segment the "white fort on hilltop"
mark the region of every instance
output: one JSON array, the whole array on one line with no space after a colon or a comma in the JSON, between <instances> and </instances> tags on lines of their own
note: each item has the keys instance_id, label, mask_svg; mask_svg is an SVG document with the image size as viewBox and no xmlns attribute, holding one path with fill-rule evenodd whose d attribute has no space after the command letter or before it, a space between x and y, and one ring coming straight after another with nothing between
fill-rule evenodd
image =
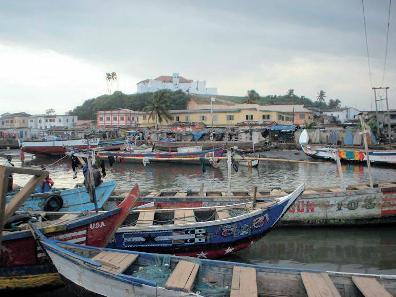
<instances>
[{"instance_id":1,"label":"white fort on hilltop","mask_svg":"<svg viewBox=\"0 0 396 297\"><path fill-rule=\"evenodd\" d=\"M154 79L148 79L141 81L137 84L137 93L155 92L161 90L170 90L174 91L181 90L187 93L194 94L217 95L217 88L206 88L206 81L196 81L184 78L177 73L175 73L171 76L160 76Z\"/></svg>"}]
</instances>

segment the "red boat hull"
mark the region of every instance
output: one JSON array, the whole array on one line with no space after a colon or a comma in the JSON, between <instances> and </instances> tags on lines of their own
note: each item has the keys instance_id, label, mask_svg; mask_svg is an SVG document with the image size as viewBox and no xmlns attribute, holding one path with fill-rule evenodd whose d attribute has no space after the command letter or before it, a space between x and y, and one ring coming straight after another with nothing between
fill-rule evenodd
<instances>
[{"instance_id":1,"label":"red boat hull","mask_svg":"<svg viewBox=\"0 0 396 297\"><path fill-rule=\"evenodd\" d=\"M64 155L66 152L67 148L62 146L30 146L32 147L27 146L29 147L24 147L21 149L25 152L34 154L53 155ZM76 146L72 148L74 148L80 150L88 149L89 147L85 145L81 146ZM90 148L96 147L94 146L90 146Z\"/></svg>"},{"instance_id":2,"label":"red boat hull","mask_svg":"<svg viewBox=\"0 0 396 297\"><path fill-rule=\"evenodd\" d=\"M34 279L39 275L55 272L53 267L48 258L31 234L29 230L25 232L20 232L10 233L4 236L0 252L0 289L16 289L21 285L25 287L30 287L29 279L34 283ZM119 204L119 208L115 209L111 211L86 218L67 225L60 225L48 227L43 229L47 236L63 241L99 247L104 247L113 235L115 231L126 218L130 210L134 205L139 194L138 188L136 185L125 200ZM15 278L25 277L24 282L20 282Z\"/></svg>"}]
</instances>

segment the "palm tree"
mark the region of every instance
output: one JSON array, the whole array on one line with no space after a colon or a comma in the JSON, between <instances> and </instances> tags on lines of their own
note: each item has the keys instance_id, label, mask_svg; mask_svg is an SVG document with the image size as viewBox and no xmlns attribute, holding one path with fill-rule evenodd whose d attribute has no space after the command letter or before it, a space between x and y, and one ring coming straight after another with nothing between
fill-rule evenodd
<instances>
[{"instance_id":1,"label":"palm tree","mask_svg":"<svg viewBox=\"0 0 396 297\"><path fill-rule=\"evenodd\" d=\"M167 120L172 118L168 110L168 93L164 91L159 91L154 93L151 99L148 103L145 108L145 111L149 112L149 120L154 118L155 122L155 129L157 130L158 129L158 125L160 122L161 124L164 119Z\"/></svg>"},{"instance_id":2,"label":"palm tree","mask_svg":"<svg viewBox=\"0 0 396 297\"><path fill-rule=\"evenodd\" d=\"M326 93L325 91L321 90L320 91L318 94L317 99L319 102L323 102L325 101Z\"/></svg>"},{"instance_id":3,"label":"palm tree","mask_svg":"<svg viewBox=\"0 0 396 297\"><path fill-rule=\"evenodd\" d=\"M254 90L248 90L247 93L247 97L243 102L243 103L250 104L256 103L256 102L260 97L260 95Z\"/></svg>"}]
</instances>

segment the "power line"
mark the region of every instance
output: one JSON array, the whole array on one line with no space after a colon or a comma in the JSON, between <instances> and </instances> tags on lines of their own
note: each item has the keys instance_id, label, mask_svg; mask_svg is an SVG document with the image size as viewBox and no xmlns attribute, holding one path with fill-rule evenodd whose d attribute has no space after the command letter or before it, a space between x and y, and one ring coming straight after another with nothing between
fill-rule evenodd
<instances>
[{"instance_id":1,"label":"power line","mask_svg":"<svg viewBox=\"0 0 396 297\"><path fill-rule=\"evenodd\" d=\"M362 0L362 9L363 17L364 29L366 46L367 60L368 64L369 78L371 87L373 87L372 79L372 75L370 61L369 48L368 44L367 29L365 11L364 0Z\"/></svg>"},{"instance_id":2,"label":"power line","mask_svg":"<svg viewBox=\"0 0 396 297\"><path fill-rule=\"evenodd\" d=\"M389 0L388 15L387 29L386 38L385 54L384 61L383 69L382 80L381 85L385 84L384 83L386 68L387 59L388 53L389 35L390 21L391 10L391 6L392 0Z\"/></svg>"}]
</instances>

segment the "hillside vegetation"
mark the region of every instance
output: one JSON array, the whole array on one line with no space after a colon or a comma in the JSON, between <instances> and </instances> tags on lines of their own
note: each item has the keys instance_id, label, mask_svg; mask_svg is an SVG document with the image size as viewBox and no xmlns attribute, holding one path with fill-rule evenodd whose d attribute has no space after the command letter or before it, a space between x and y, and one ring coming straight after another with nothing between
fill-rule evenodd
<instances>
[{"instance_id":1,"label":"hillside vegetation","mask_svg":"<svg viewBox=\"0 0 396 297\"><path fill-rule=\"evenodd\" d=\"M142 112L153 98L154 93L130 94L125 94L119 91L117 91L110 95L104 95L84 101L82 105L76 107L68 113L73 115L77 115L79 119L94 120L96 117L96 112L102 110L112 110L122 108L130 109ZM325 102L325 92L321 91L315 101L304 96L298 96L294 94L294 90L290 89L286 95L273 95L261 96L253 90L248 91L249 96L233 96L217 95L214 97L238 103L256 103L261 105L278 104L302 104L311 107L316 107L322 109L336 108L340 106L341 101L337 99L330 99L328 103ZM161 91L166 93L166 102L167 108L175 110L186 109L187 104L192 95L179 91L174 92L170 91ZM199 96L202 97L209 97L207 96Z\"/></svg>"}]
</instances>

